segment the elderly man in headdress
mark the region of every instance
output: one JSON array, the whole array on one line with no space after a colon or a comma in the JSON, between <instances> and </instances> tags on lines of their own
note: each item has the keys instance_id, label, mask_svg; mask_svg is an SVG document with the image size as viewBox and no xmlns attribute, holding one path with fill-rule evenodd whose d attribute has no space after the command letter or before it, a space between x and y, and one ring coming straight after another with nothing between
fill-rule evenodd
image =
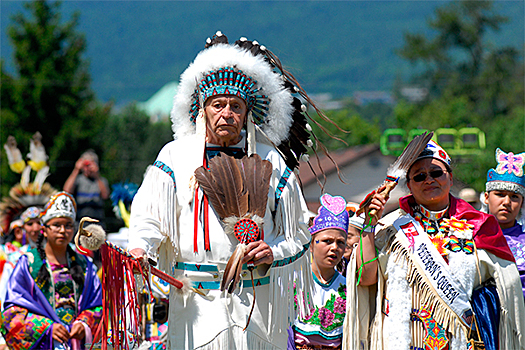
<instances>
[{"instance_id":1,"label":"elderly man in headdress","mask_svg":"<svg viewBox=\"0 0 525 350\"><path fill-rule=\"evenodd\" d=\"M186 276L199 293L180 294L172 286L169 309L169 347L192 349L286 349L287 329L297 314L305 315L311 293L311 275L308 251L310 240L307 228L308 211L294 171L301 155L311 143L308 137L310 129L303 114L306 109L292 93L304 93L271 52L257 43L241 39L231 46L224 35L219 33L207 41L206 47L182 75L171 116L175 140L164 146L153 165L148 170L132 205L128 250L137 257L158 257L160 268L176 277ZM231 191L243 192L236 180L230 182L220 171L219 161L239 159L243 162L257 155L263 160L263 166L251 174L242 174L245 190L249 187L248 181L269 175L264 189L249 200L263 204L262 217L255 215L228 223L227 213L231 204L216 198L231 196ZM233 275L226 266L231 257L241 268ZM217 181L214 186L206 186L206 177L213 173ZM294 309L294 283L298 291L299 307ZM233 281L222 282L222 275L233 276Z\"/></svg>"}]
</instances>

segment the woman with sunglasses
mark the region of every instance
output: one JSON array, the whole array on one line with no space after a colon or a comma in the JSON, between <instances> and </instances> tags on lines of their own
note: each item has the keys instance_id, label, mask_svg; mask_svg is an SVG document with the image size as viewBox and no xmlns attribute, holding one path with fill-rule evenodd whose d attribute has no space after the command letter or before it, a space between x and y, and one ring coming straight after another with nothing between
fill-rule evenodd
<instances>
[{"instance_id":1,"label":"woman with sunglasses","mask_svg":"<svg viewBox=\"0 0 525 350\"><path fill-rule=\"evenodd\" d=\"M72 196L65 192L60 192L51 197L40 217L43 228L36 247L20 258L8 282L1 330L9 349L82 349L85 343L90 343L100 321L102 312L102 298L100 281L96 275L96 268L90 259L76 253L69 244L75 234L74 223L76 212L76 204Z\"/></svg>"},{"instance_id":2,"label":"woman with sunglasses","mask_svg":"<svg viewBox=\"0 0 525 350\"><path fill-rule=\"evenodd\" d=\"M525 158L525 153L513 154L512 152L506 153L498 148L496 151L496 159L498 164L495 168L488 171L484 203L488 208L488 212L496 217L512 252L515 257L521 280L523 293L525 297L525 226L517 220L523 215L523 205L525 194L525 176L524 172Z\"/></svg>"},{"instance_id":3,"label":"woman with sunglasses","mask_svg":"<svg viewBox=\"0 0 525 350\"><path fill-rule=\"evenodd\" d=\"M407 171L406 181L410 194L399 200L400 209L384 217L363 233L362 242L349 266L355 267L347 276L347 297L348 307L343 342L347 349L467 349L469 340L479 333L470 330L474 313L478 314L477 324L488 324L489 328L479 332L487 349L525 349L525 311L519 278L512 254L494 217L477 211L466 202L451 195L450 191L453 181L450 156L436 143L431 140ZM480 286L495 276L494 303L500 305L493 316L480 315L478 305L471 297L478 298ZM384 200L377 194L369 206L380 213L384 206Z\"/></svg>"}]
</instances>

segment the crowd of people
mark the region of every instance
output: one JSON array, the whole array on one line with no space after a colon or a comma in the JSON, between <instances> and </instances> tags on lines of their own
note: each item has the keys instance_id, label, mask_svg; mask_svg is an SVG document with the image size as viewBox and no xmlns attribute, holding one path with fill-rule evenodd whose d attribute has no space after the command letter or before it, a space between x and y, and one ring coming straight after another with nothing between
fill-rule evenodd
<instances>
[{"instance_id":1,"label":"crowd of people","mask_svg":"<svg viewBox=\"0 0 525 350\"><path fill-rule=\"evenodd\" d=\"M400 181L405 181L409 194L399 200L399 210L383 215L387 198L381 191L374 192L360 205L349 203L337 193L321 195L317 215L308 210L299 182L297 166L312 145L307 109L295 95L311 101L292 75L283 68L278 58L264 46L242 38L233 44L219 31L182 75L172 113L175 140L166 144L148 170L130 208L128 251L147 268L155 261L158 268L192 288L171 287L163 303L169 305L161 318L167 325L161 346L168 349L490 349L525 350L525 234L522 217L525 188L525 153L517 154L496 149L496 167L488 171L482 210L451 194L453 179L452 158L435 142L430 140L408 165ZM99 175L97 155L88 150L78 161L62 190L10 217L1 248L5 256L0 285L2 320L0 329L7 347L14 349L85 349L100 340L103 309L101 282L95 264L71 245L78 219L84 215L103 220L102 202L109 197L108 182ZM155 348L143 338L141 348Z\"/></svg>"}]
</instances>

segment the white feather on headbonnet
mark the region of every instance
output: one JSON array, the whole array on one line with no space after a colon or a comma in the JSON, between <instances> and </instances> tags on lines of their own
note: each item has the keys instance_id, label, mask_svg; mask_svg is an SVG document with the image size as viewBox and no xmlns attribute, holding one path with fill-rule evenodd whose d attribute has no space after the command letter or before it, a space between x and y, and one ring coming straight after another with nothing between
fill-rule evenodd
<instances>
[{"instance_id":1,"label":"white feather on headbonnet","mask_svg":"<svg viewBox=\"0 0 525 350\"><path fill-rule=\"evenodd\" d=\"M75 222L76 214L76 203L72 195L66 192L59 192L52 196L41 213L40 216L40 220L42 225L46 224L50 220L54 218L63 217L70 218Z\"/></svg>"},{"instance_id":2,"label":"white feather on headbonnet","mask_svg":"<svg viewBox=\"0 0 525 350\"><path fill-rule=\"evenodd\" d=\"M172 127L175 139L196 133L195 123L190 120L192 103L199 98L195 92L202 79L212 71L227 67L233 67L257 82L258 93L266 96L269 101L268 110L264 120L260 127L273 144L278 145L287 138L292 121L292 114L293 110L291 93L285 89L283 80L279 74L275 73L269 64L260 56L255 56L251 53L241 48L227 44L217 44L200 52L192 63L181 76L181 79L177 93L174 99L174 105L171 113Z\"/></svg>"}]
</instances>

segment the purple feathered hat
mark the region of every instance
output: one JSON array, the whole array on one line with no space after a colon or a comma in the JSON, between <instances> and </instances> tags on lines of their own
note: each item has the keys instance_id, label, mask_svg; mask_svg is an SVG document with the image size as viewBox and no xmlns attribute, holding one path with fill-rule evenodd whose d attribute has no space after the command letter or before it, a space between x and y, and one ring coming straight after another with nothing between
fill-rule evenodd
<instances>
[{"instance_id":1,"label":"purple feathered hat","mask_svg":"<svg viewBox=\"0 0 525 350\"><path fill-rule=\"evenodd\" d=\"M321 205L318 211L318 215L314 218L313 223L309 230L312 235L326 229L339 229L345 232L345 235L348 231L349 215L346 209L346 200L340 196L332 196L329 194L323 194L320 198Z\"/></svg>"}]
</instances>

